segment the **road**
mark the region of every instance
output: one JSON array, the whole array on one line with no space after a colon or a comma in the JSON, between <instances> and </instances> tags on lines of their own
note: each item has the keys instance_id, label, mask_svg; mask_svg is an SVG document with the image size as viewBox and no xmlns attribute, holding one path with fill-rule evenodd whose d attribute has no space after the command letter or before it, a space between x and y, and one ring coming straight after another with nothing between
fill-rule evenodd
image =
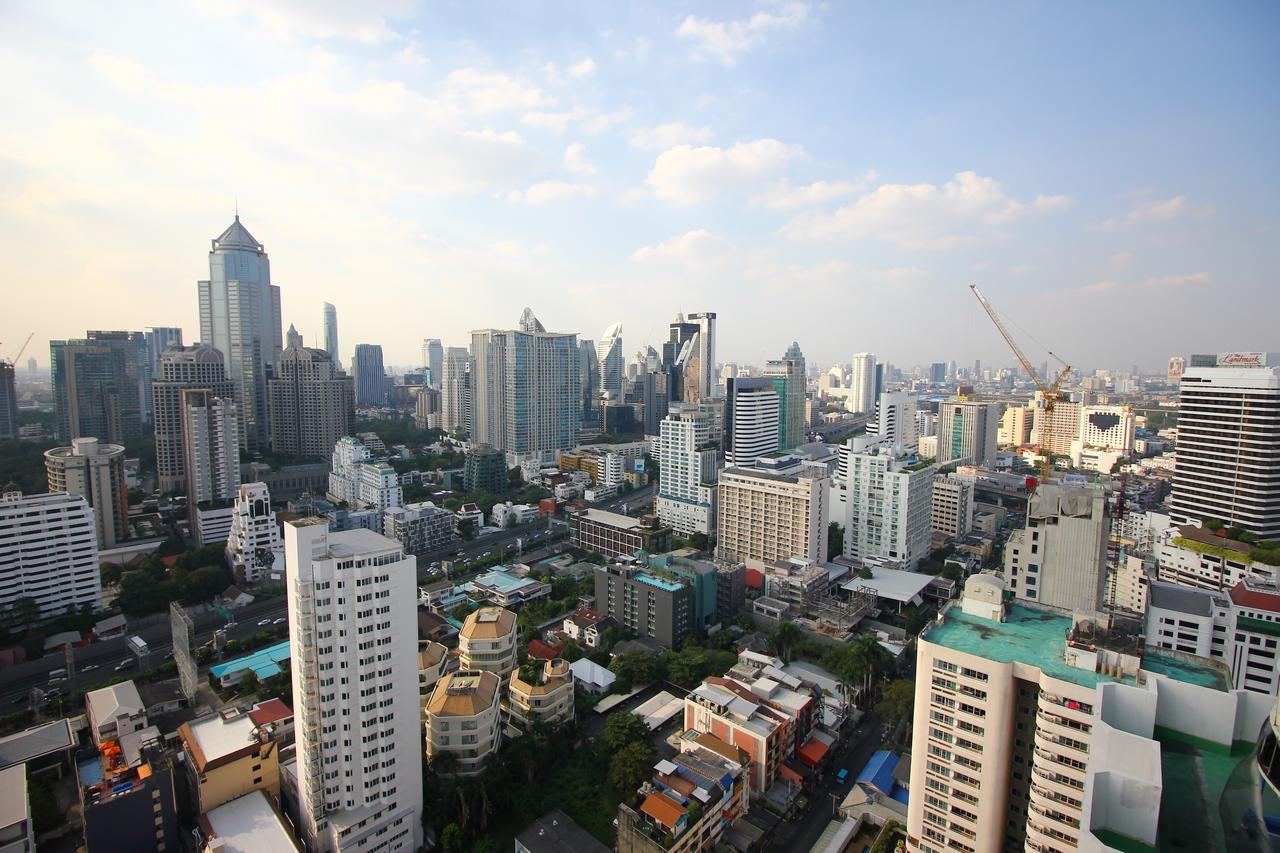
<instances>
[{"instance_id":1,"label":"road","mask_svg":"<svg viewBox=\"0 0 1280 853\"><path fill-rule=\"evenodd\" d=\"M74 649L76 677L56 685L65 695L136 672L136 667L117 674L113 667L132 656L125 647L126 637L121 637ZM53 654L0 670L0 714L27 704L32 687L48 687L48 675L52 670L65 668L65 657L60 654ZM539 522L530 527L502 531L447 549L419 557L419 578L423 577L430 562L438 560L463 560L513 550L516 538L522 538L527 546L533 533L546 533L547 523ZM286 598L278 596L250 604L234 611L235 624L227 630L227 638L240 640L262 630L274 630L273 626L258 626L259 620L285 617ZM149 644L151 667L163 662L172 645L168 611L130 621L127 636L139 636ZM197 646L212 638L214 630L224 625L226 619L213 612L193 614ZM603 509L615 510L625 503L631 508L651 497L654 486L648 486L599 505ZM537 560L551 555L556 547L536 544L534 548L525 550L522 559ZM464 558L455 557L462 550Z\"/></svg>"},{"instance_id":2,"label":"road","mask_svg":"<svg viewBox=\"0 0 1280 853\"><path fill-rule=\"evenodd\" d=\"M849 740L833 757L826 779L819 783L815 791L808 795L809 809L796 819L779 823L770 846L772 850L808 853L834 817L833 794L839 804L854 786L855 778L882 741L882 723L872 712L865 718ZM834 778L841 767L849 770L849 776L845 784L838 784Z\"/></svg>"}]
</instances>

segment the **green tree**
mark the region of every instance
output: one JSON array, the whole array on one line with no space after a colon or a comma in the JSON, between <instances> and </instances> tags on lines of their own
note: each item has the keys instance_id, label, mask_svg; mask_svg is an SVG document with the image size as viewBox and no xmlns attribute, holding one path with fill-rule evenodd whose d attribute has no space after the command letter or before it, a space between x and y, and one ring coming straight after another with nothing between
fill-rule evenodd
<instances>
[{"instance_id":1,"label":"green tree","mask_svg":"<svg viewBox=\"0 0 1280 853\"><path fill-rule=\"evenodd\" d=\"M911 636L916 636L922 631L928 621L927 615L918 606L911 606L904 609L903 613L904 627L907 633Z\"/></svg>"},{"instance_id":2,"label":"green tree","mask_svg":"<svg viewBox=\"0 0 1280 853\"><path fill-rule=\"evenodd\" d=\"M441 834L441 843L445 851L449 853L462 853L466 844L465 837L461 827L456 823L449 823L444 829Z\"/></svg>"},{"instance_id":3,"label":"green tree","mask_svg":"<svg viewBox=\"0 0 1280 853\"><path fill-rule=\"evenodd\" d=\"M649 736L649 730L647 724L638 715L623 712L610 715L599 737L600 742L606 747L609 753L616 754L629 745L639 743L643 744Z\"/></svg>"},{"instance_id":4,"label":"green tree","mask_svg":"<svg viewBox=\"0 0 1280 853\"><path fill-rule=\"evenodd\" d=\"M829 523L828 527L827 546L827 561L831 561L840 556L843 551L844 537L844 527L839 523L834 521Z\"/></svg>"},{"instance_id":5,"label":"green tree","mask_svg":"<svg viewBox=\"0 0 1280 853\"><path fill-rule=\"evenodd\" d=\"M609 665L609 670L619 677L634 685L643 685L651 683L662 677L659 658L645 652L632 652L627 654L617 655Z\"/></svg>"},{"instance_id":6,"label":"green tree","mask_svg":"<svg viewBox=\"0 0 1280 853\"><path fill-rule=\"evenodd\" d=\"M237 687L240 693L247 694L255 693L259 688L259 681L258 677L254 671L250 670L243 675L238 683Z\"/></svg>"},{"instance_id":7,"label":"green tree","mask_svg":"<svg viewBox=\"0 0 1280 853\"><path fill-rule=\"evenodd\" d=\"M198 604L209 600L226 589L231 584L231 576L224 564L203 566L185 575L183 602L187 604Z\"/></svg>"},{"instance_id":8,"label":"green tree","mask_svg":"<svg viewBox=\"0 0 1280 853\"><path fill-rule=\"evenodd\" d=\"M775 654L786 663L790 663L795 652L803 640L803 632L792 621L783 621L769 634L769 643Z\"/></svg>"},{"instance_id":9,"label":"green tree","mask_svg":"<svg viewBox=\"0 0 1280 853\"><path fill-rule=\"evenodd\" d=\"M463 539L469 541L475 538L476 532L476 527L474 518L469 517L460 520L457 528L460 535Z\"/></svg>"},{"instance_id":10,"label":"green tree","mask_svg":"<svg viewBox=\"0 0 1280 853\"><path fill-rule=\"evenodd\" d=\"M896 679L885 688L883 696L877 707L878 714L887 721L895 721L910 718L913 709L915 686L913 681L909 679Z\"/></svg>"},{"instance_id":11,"label":"green tree","mask_svg":"<svg viewBox=\"0 0 1280 853\"><path fill-rule=\"evenodd\" d=\"M652 773L654 755L652 747L646 741L631 743L614 752L609 765L609 779L616 790L626 796L635 791ZM647 727L641 722L646 731Z\"/></svg>"},{"instance_id":12,"label":"green tree","mask_svg":"<svg viewBox=\"0 0 1280 853\"><path fill-rule=\"evenodd\" d=\"M40 608L38 603L34 598L25 596L15 600L5 614L5 627L12 629L24 628L38 623L40 618Z\"/></svg>"}]
</instances>

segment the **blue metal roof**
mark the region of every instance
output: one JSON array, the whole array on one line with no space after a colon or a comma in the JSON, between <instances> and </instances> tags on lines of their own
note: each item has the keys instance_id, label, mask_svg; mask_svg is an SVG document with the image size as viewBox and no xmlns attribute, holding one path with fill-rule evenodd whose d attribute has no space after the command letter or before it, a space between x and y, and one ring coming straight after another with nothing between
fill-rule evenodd
<instances>
[{"instance_id":1,"label":"blue metal roof","mask_svg":"<svg viewBox=\"0 0 1280 853\"><path fill-rule=\"evenodd\" d=\"M873 754L858 776L856 782L861 785L868 785L886 796L891 796L895 785L893 771L900 759L897 755L887 750L880 750Z\"/></svg>"},{"instance_id":2,"label":"blue metal roof","mask_svg":"<svg viewBox=\"0 0 1280 853\"><path fill-rule=\"evenodd\" d=\"M266 647L250 654L211 667L210 671L213 676L220 679L228 673L234 673L251 669L261 681L283 672L280 663L290 658L290 642L287 640L280 643Z\"/></svg>"}]
</instances>

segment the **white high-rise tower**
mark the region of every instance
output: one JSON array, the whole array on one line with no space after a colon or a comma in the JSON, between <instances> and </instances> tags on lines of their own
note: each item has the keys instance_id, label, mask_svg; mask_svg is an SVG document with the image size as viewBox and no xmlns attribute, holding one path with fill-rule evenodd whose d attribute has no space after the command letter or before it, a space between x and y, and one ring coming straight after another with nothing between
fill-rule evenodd
<instances>
[{"instance_id":1,"label":"white high-rise tower","mask_svg":"<svg viewBox=\"0 0 1280 853\"><path fill-rule=\"evenodd\" d=\"M611 400L620 401L622 396L624 365L622 330L622 323L615 323L606 329L599 342L597 352L600 368L600 389L608 394Z\"/></svg>"},{"instance_id":2,"label":"white high-rise tower","mask_svg":"<svg viewBox=\"0 0 1280 853\"><path fill-rule=\"evenodd\" d=\"M334 305L326 302L323 306L323 318L324 348L330 355L336 368L340 370L341 366L339 359L339 348L336 309Z\"/></svg>"},{"instance_id":3,"label":"white high-rise tower","mask_svg":"<svg viewBox=\"0 0 1280 853\"><path fill-rule=\"evenodd\" d=\"M326 518L302 518L285 523L287 589L296 734L300 834L313 853L414 851L421 845L421 732L417 680L404 674L416 672L417 639L415 557L405 554L397 541L365 529L329 533Z\"/></svg>"},{"instance_id":4,"label":"white high-rise tower","mask_svg":"<svg viewBox=\"0 0 1280 853\"><path fill-rule=\"evenodd\" d=\"M873 353L858 353L853 355L851 374L852 378L849 408L855 413L870 415L874 413L876 401L876 361Z\"/></svg>"}]
</instances>

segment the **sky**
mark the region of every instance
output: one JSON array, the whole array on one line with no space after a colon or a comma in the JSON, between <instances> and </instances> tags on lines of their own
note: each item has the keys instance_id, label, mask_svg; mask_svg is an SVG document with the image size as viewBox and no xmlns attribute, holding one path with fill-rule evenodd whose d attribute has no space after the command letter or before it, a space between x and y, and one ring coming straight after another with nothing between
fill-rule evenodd
<instances>
[{"instance_id":1,"label":"sky","mask_svg":"<svg viewBox=\"0 0 1280 853\"><path fill-rule=\"evenodd\" d=\"M661 342L677 312L717 311L719 359L761 364L798 340L810 363L827 366L868 350L898 366L948 360L1006 366L1014 360L966 286L977 282L1037 364L1048 348L1078 366L1163 368L1170 354L1278 348L1280 200L1280 5L1272 3L523 3L308 0L206 0L116 4L9 0L0 12L0 250L8 261L0 320L0 355L11 356L33 330L29 354L48 365L47 339L80 336L87 329L181 325L189 343L198 337L196 281L208 277L208 245L238 214L269 253L285 319L318 347L324 301L337 305L342 362L360 342L383 344L388 364L417 364L423 337L465 347L471 328L512 328L526 305L551 329L593 338L620 320L627 354Z\"/></svg>"}]
</instances>

